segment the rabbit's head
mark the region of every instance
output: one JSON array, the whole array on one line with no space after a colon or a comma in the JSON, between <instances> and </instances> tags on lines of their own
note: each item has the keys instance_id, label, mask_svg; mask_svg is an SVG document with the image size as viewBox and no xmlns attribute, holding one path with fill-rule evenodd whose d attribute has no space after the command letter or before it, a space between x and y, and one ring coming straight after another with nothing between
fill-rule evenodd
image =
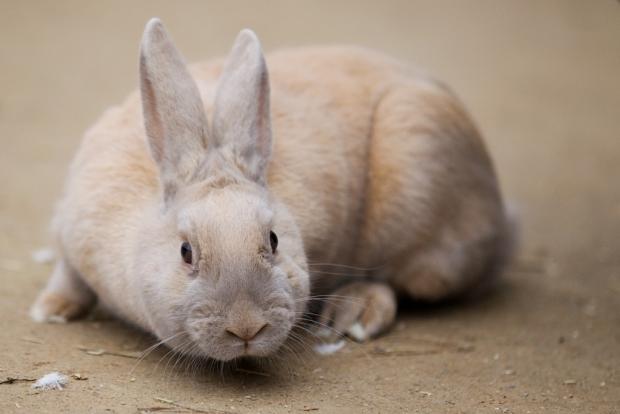
<instances>
[{"instance_id":1,"label":"rabbit's head","mask_svg":"<svg viewBox=\"0 0 620 414\"><path fill-rule=\"evenodd\" d=\"M244 30L239 34L220 79L216 95L211 130L208 125L200 93L185 64L159 20L153 19L147 25L141 46L140 71L144 119L150 151L158 167L162 196L158 212L165 237L152 239L150 257L149 277L144 283L143 301L152 325L158 336L180 352L205 356L224 361L245 356L266 356L277 350L284 342L304 311L309 290L309 280L301 236L294 220L284 205L269 193L266 176L272 149L270 121L268 74L258 39L252 31Z\"/></svg>"}]
</instances>

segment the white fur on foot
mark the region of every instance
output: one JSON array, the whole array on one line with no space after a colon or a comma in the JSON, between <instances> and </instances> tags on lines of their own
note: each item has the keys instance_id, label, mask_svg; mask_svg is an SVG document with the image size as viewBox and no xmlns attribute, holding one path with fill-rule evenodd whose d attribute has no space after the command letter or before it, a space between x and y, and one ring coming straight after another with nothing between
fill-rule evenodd
<instances>
[{"instance_id":1,"label":"white fur on foot","mask_svg":"<svg viewBox=\"0 0 620 414\"><path fill-rule=\"evenodd\" d=\"M345 340L340 340L340 341L333 343L322 343L315 345L314 349L316 353L320 354L321 355L329 355L334 353L338 351L343 348L345 344Z\"/></svg>"},{"instance_id":2,"label":"white fur on foot","mask_svg":"<svg viewBox=\"0 0 620 414\"><path fill-rule=\"evenodd\" d=\"M62 390L66 386L68 382L68 378L64 375L58 372L52 372L47 374L36 381L32 386L33 389L42 390Z\"/></svg>"},{"instance_id":3,"label":"white fur on foot","mask_svg":"<svg viewBox=\"0 0 620 414\"><path fill-rule=\"evenodd\" d=\"M36 304L30 309L30 316L33 321L40 323L57 323L59 324L64 323L68 323L65 317L57 315L48 315L46 311Z\"/></svg>"},{"instance_id":4,"label":"white fur on foot","mask_svg":"<svg viewBox=\"0 0 620 414\"><path fill-rule=\"evenodd\" d=\"M359 342L364 342L367 338L368 340L368 335L366 331L362 325L358 322L356 322L356 323L349 327L349 328L346 333L348 336L355 340Z\"/></svg>"},{"instance_id":5,"label":"white fur on foot","mask_svg":"<svg viewBox=\"0 0 620 414\"><path fill-rule=\"evenodd\" d=\"M32 252L31 255L32 260L37 263L46 264L50 263L54 260L55 256L54 250L50 248L42 248Z\"/></svg>"}]
</instances>

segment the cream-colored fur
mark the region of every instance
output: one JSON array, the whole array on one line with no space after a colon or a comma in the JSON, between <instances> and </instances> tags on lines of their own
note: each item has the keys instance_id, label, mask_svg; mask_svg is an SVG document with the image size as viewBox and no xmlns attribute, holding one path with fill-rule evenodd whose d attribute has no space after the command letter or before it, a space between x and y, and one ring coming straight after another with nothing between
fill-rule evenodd
<instances>
[{"instance_id":1,"label":"cream-colored fur","mask_svg":"<svg viewBox=\"0 0 620 414\"><path fill-rule=\"evenodd\" d=\"M425 300L439 300L465 291L498 272L505 258L510 237L494 171L480 136L459 101L449 90L429 77L383 55L354 47L322 47L284 50L268 55L265 65L257 38L251 31L242 31L228 60L191 65L189 72L158 20L147 24L141 54L141 96L133 93L122 106L109 109L87 134L71 167L65 191L54 221L61 256L51 280L33 307L32 316L39 321L75 317L91 304L94 297L121 317L153 333L181 351L226 360L243 355L268 355L278 349L304 312L311 283L313 290L345 295L351 301L324 307L322 322L362 340L384 331L395 318L396 292ZM190 242L198 263L187 267L178 251L183 241ZM349 285L330 273L343 273L347 269L333 264L350 266L355 283ZM271 229L280 241L274 255L269 248Z\"/></svg>"}]
</instances>

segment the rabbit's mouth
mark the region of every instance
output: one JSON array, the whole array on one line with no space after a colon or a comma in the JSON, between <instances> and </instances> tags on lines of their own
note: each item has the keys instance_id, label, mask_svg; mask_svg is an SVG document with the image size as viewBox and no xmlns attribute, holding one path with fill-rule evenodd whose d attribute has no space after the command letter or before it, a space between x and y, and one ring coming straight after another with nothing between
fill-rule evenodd
<instances>
[{"instance_id":1,"label":"rabbit's mouth","mask_svg":"<svg viewBox=\"0 0 620 414\"><path fill-rule=\"evenodd\" d=\"M215 344L198 344L200 350L204 357L225 362L241 359L250 359L263 358L271 356L278 351L285 341L271 341L250 341L246 343L238 343L230 345Z\"/></svg>"},{"instance_id":2,"label":"rabbit's mouth","mask_svg":"<svg viewBox=\"0 0 620 414\"><path fill-rule=\"evenodd\" d=\"M288 338L292 325L289 320L271 320L256 328L234 331L228 330L224 324L218 323L211 318L199 318L187 323L186 328L192 343L191 347L204 357L221 361L229 361L241 358L261 358L271 356L279 350Z\"/></svg>"}]
</instances>

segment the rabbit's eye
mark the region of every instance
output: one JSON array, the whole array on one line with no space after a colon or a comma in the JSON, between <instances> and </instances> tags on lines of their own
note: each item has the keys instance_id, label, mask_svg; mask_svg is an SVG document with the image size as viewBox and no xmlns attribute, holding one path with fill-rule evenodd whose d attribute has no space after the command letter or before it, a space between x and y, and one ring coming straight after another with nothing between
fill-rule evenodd
<instances>
[{"instance_id":1,"label":"rabbit's eye","mask_svg":"<svg viewBox=\"0 0 620 414\"><path fill-rule=\"evenodd\" d=\"M189 242L183 242L181 246L181 255L185 263L190 264L192 264L192 250L191 246Z\"/></svg>"},{"instance_id":2,"label":"rabbit's eye","mask_svg":"<svg viewBox=\"0 0 620 414\"><path fill-rule=\"evenodd\" d=\"M273 253L275 254L278 244L278 239L276 234L272 231L270 233L270 241L272 252Z\"/></svg>"}]
</instances>

